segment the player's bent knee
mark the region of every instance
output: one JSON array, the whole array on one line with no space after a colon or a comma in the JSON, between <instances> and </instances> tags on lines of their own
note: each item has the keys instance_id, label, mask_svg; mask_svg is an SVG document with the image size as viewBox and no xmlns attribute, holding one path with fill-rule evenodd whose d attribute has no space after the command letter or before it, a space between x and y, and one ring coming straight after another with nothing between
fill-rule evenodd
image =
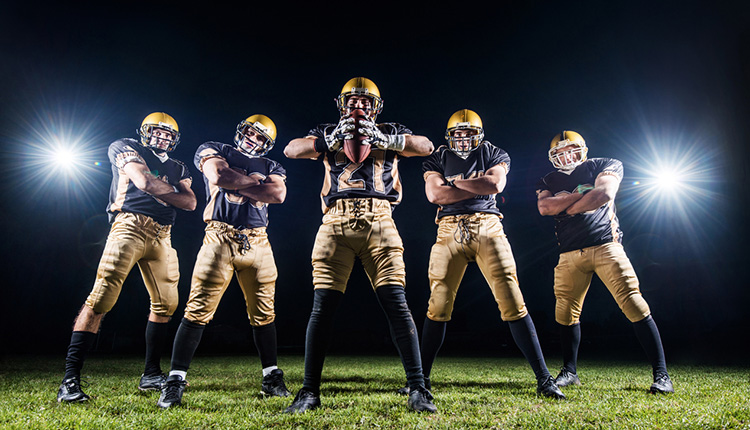
<instances>
[{"instance_id":1,"label":"player's bent knee","mask_svg":"<svg viewBox=\"0 0 750 430\"><path fill-rule=\"evenodd\" d=\"M629 300L622 304L621 309L630 322L637 322L642 320L647 317L651 314L650 309L648 305L645 300L639 294L638 296L634 296Z\"/></svg>"},{"instance_id":2,"label":"player's bent knee","mask_svg":"<svg viewBox=\"0 0 750 430\"><path fill-rule=\"evenodd\" d=\"M442 310L432 310L428 309L427 314L427 318L433 321L440 322L447 322L451 320L452 310L448 311Z\"/></svg>"},{"instance_id":3,"label":"player's bent knee","mask_svg":"<svg viewBox=\"0 0 750 430\"><path fill-rule=\"evenodd\" d=\"M87 300L86 299L85 305L89 308L96 314L104 314L110 311L114 306L117 300L117 296L113 297L109 296L100 296L92 297L91 294Z\"/></svg>"},{"instance_id":4,"label":"player's bent knee","mask_svg":"<svg viewBox=\"0 0 750 430\"><path fill-rule=\"evenodd\" d=\"M184 319L185 319L196 324L207 325L213 318L215 312L201 312L185 310Z\"/></svg>"},{"instance_id":5,"label":"player's bent knee","mask_svg":"<svg viewBox=\"0 0 750 430\"><path fill-rule=\"evenodd\" d=\"M501 315L501 320L508 322L516 321L522 319L528 315L528 312L525 306L523 308L519 309L505 310L500 307Z\"/></svg>"},{"instance_id":6,"label":"player's bent knee","mask_svg":"<svg viewBox=\"0 0 750 430\"><path fill-rule=\"evenodd\" d=\"M568 326L578 324L580 320L579 316L576 316L569 312L561 312L556 310L555 317L556 322L561 325Z\"/></svg>"},{"instance_id":7,"label":"player's bent knee","mask_svg":"<svg viewBox=\"0 0 750 430\"><path fill-rule=\"evenodd\" d=\"M248 315L249 322L251 326L256 327L260 327L271 324L271 323L275 322L275 314L267 314L263 315Z\"/></svg>"}]
</instances>

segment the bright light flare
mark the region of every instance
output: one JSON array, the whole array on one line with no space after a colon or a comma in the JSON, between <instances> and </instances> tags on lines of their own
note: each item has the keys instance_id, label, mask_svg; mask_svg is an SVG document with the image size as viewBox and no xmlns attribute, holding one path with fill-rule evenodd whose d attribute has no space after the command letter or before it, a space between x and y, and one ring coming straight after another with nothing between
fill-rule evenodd
<instances>
[{"instance_id":1,"label":"bright light flare","mask_svg":"<svg viewBox=\"0 0 750 430\"><path fill-rule=\"evenodd\" d=\"M94 161L91 153L82 148L80 141L67 142L57 141L49 147L42 147L38 148L38 154L29 158L36 158L38 162L42 162L50 166L53 171L71 176L75 176L81 174L86 174L86 170L91 166L95 166L97 162Z\"/></svg>"},{"instance_id":2,"label":"bright light flare","mask_svg":"<svg viewBox=\"0 0 750 430\"><path fill-rule=\"evenodd\" d=\"M663 162L657 162L657 164L646 167L654 170L641 180L635 182L634 184L642 184L648 187L649 191L658 193L667 198L674 197L684 197L684 193L688 192L696 172L697 166L686 164L685 160L677 160L675 165L668 165Z\"/></svg>"},{"instance_id":3,"label":"bright light flare","mask_svg":"<svg viewBox=\"0 0 750 430\"><path fill-rule=\"evenodd\" d=\"M718 153L710 150L716 146L705 142L692 141L673 138L671 139L648 139L637 147L632 144L626 145L634 157L625 163L627 169L633 169L632 179L621 186L622 193L618 205L633 211L637 211L636 219L643 221L649 220L653 223L678 221L682 225L690 225L694 219L708 219L716 216L714 210L719 202L718 183Z\"/></svg>"},{"instance_id":4,"label":"bright light flare","mask_svg":"<svg viewBox=\"0 0 750 430\"><path fill-rule=\"evenodd\" d=\"M94 134L90 125L81 125L60 115L40 114L35 122L26 124L26 135L15 139L15 155L16 161L13 165L14 176L20 181L20 191L34 201L52 203L58 206L67 206L71 208L79 208L82 203L94 205L94 195L109 184L109 172L100 162L106 155L106 140ZM96 196L97 202L102 197Z\"/></svg>"}]
</instances>

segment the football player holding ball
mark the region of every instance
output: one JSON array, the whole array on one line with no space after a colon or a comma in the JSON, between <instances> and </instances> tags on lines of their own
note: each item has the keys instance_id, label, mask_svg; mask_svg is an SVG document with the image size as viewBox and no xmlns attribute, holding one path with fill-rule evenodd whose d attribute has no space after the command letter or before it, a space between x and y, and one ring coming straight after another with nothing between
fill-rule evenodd
<instances>
[{"instance_id":1,"label":"football player holding ball","mask_svg":"<svg viewBox=\"0 0 750 430\"><path fill-rule=\"evenodd\" d=\"M316 237L312 254L314 301L307 329L305 355L305 373L303 386L286 412L300 413L320 406L320 384L326 350L333 330L334 314L344 294L355 259L360 259L389 321L394 342L399 350L411 392L407 406L414 411L435 412L431 395L424 385L416 328L405 298L405 269L403 257L403 244L390 213L403 197L397 165L401 157L428 156L433 150L432 142L427 137L415 135L406 127L397 123L375 123L384 105L377 86L368 78L356 77L345 84L336 100L341 119L335 124L322 124L314 128L304 137L292 140L284 150L285 156L295 159L312 159L323 163L325 177L321 195L324 218ZM360 109L366 116L358 119L352 113ZM366 136L361 141L357 135Z\"/></svg>"}]
</instances>

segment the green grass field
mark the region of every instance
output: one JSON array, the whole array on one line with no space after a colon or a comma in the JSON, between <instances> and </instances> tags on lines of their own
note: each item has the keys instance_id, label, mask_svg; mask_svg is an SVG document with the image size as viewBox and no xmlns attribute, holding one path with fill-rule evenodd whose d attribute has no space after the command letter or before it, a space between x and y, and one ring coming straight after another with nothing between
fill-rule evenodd
<instances>
[{"instance_id":1,"label":"green grass field","mask_svg":"<svg viewBox=\"0 0 750 430\"><path fill-rule=\"evenodd\" d=\"M84 368L84 377L91 384L84 390L94 398L87 404L57 404L55 394L63 372L63 358L6 358L0 361L0 428L22 429L125 428L199 429L260 428L330 428L427 429L494 428L677 429L750 429L750 368L671 365L676 394L655 396L646 392L651 380L648 365L582 360L579 370L584 386L564 388L568 400L556 401L536 396L532 373L523 359L491 358L438 358L432 376L437 414L417 414L407 410L405 397L394 393L405 381L398 357L328 357L324 373L321 409L301 415L282 414L292 398L261 398L257 357L196 357L188 376L190 384L185 393L182 407L161 411L155 405L159 393L141 394L136 387L142 364L139 358L91 357ZM302 356L281 356L279 364L285 370L288 387L294 392L300 388L303 372Z\"/></svg>"}]
</instances>

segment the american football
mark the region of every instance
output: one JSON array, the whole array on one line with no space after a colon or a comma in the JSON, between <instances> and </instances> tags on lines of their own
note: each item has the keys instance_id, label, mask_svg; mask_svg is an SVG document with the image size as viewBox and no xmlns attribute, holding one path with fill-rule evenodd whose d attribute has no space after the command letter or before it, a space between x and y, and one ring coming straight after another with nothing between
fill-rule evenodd
<instances>
[{"instance_id":1,"label":"american football","mask_svg":"<svg viewBox=\"0 0 750 430\"><path fill-rule=\"evenodd\" d=\"M345 139L343 147L345 154L349 160L355 163L360 163L366 159L369 154L371 149L371 145L363 142L368 137L359 133L359 124L360 120L366 118L364 111L360 109L357 109L351 112L350 117L355 119L355 128L353 131L353 139Z\"/></svg>"}]
</instances>

